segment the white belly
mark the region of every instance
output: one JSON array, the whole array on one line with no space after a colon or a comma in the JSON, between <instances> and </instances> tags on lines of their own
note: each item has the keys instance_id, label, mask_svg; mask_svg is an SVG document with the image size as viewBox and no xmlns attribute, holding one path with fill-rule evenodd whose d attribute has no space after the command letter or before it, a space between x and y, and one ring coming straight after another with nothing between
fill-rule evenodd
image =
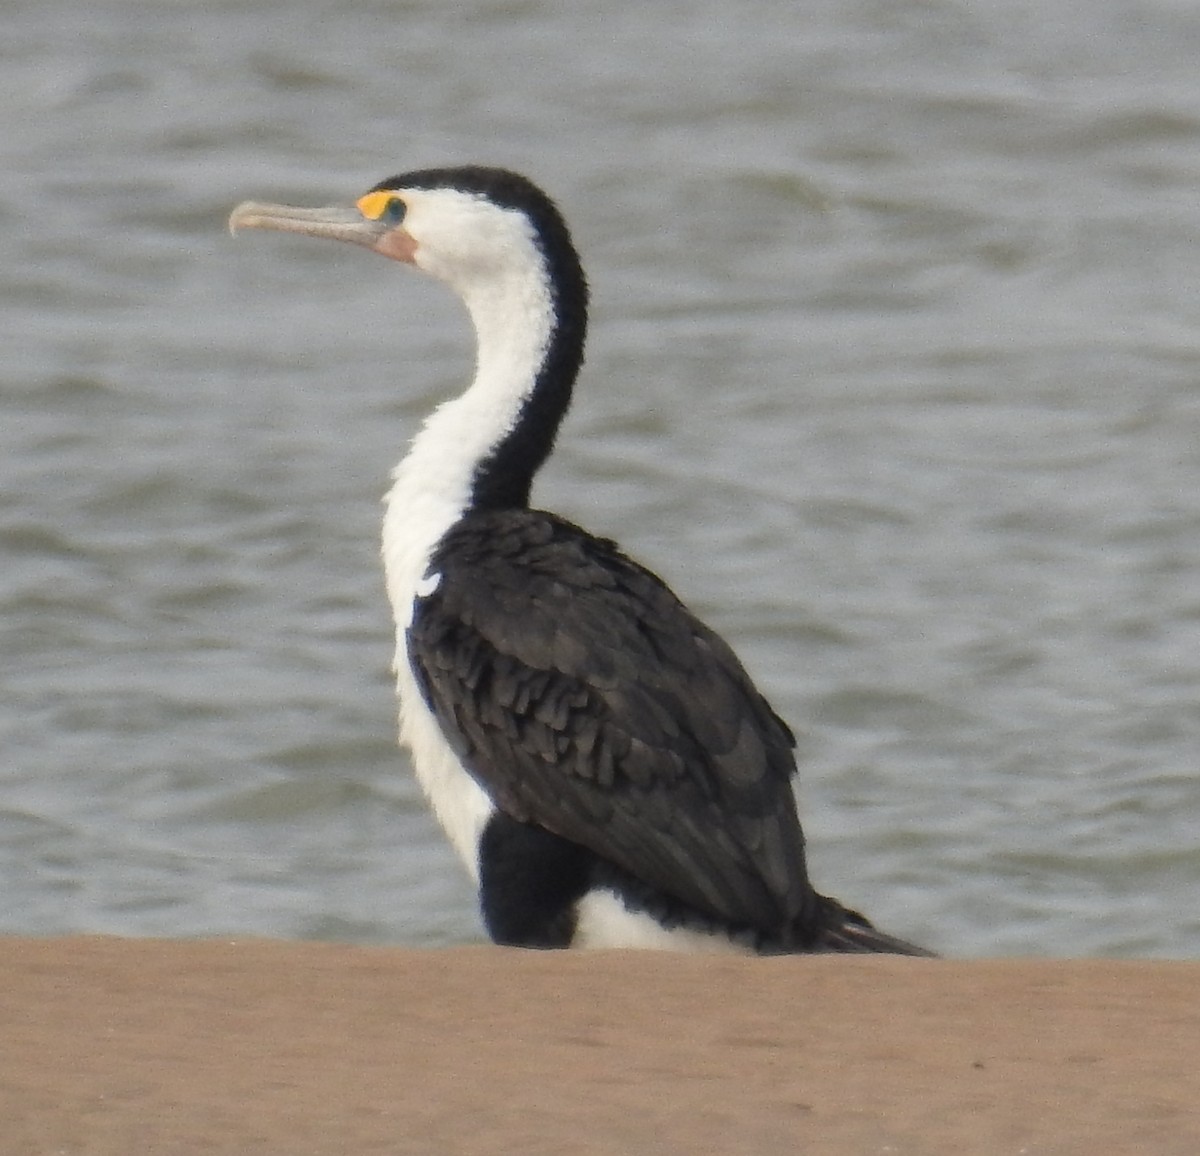
<instances>
[{"instance_id":1,"label":"white belly","mask_svg":"<svg viewBox=\"0 0 1200 1156\"><path fill-rule=\"evenodd\" d=\"M405 654L397 656L397 682L400 699L400 738L410 753L416 776L436 818L475 882L479 882L478 846L484 827L496 809L487 794L465 770L442 734L440 726L422 699Z\"/></svg>"}]
</instances>

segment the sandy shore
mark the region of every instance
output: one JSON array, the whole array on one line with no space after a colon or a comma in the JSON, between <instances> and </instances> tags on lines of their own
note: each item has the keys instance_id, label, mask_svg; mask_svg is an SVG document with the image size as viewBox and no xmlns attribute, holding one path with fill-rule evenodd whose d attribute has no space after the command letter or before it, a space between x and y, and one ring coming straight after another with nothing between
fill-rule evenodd
<instances>
[{"instance_id":1,"label":"sandy shore","mask_svg":"<svg viewBox=\"0 0 1200 1156\"><path fill-rule=\"evenodd\" d=\"M749 960L628 953L528 953L489 948L425 951L252 941L167 942L88 938L0 940L0 1153L203 1154L520 1153L938 1154L1149 1153L1193 1156L1200 1151L1200 964L1085 961L939 961L829 958Z\"/></svg>"}]
</instances>

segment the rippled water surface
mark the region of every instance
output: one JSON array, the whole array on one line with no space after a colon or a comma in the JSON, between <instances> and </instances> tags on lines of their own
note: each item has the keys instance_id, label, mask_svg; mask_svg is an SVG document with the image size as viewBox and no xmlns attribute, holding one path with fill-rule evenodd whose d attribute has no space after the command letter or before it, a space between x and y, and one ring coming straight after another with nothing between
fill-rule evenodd
<instances>
[{"instance_id":1,"label":"rippled water surface","mask_svg":"<svg viewBox=\"0 0 1200 1156\"><path fill-rule=\"evenodd\" d=\"M573 225L593 283L595 324L576 405L537 500L625 543L728 635L801 739L801 799L817 882L894 930L952 954L1200 955L1200 122L1200 18L1188 4L830 3L327 3L95 3L7 3L0 53L0 559L0 931L168 935L253 934L427 944L479 938L472 893L424 808L394 737L389 618L377 563L378 496L421 415L470 373L470 333L444 289L358 251L272 235L227 236L226 213L245 196L318 204L351 199L389 172L476 159L526 170L555 194Z\"/></svg>"}]
</instances>

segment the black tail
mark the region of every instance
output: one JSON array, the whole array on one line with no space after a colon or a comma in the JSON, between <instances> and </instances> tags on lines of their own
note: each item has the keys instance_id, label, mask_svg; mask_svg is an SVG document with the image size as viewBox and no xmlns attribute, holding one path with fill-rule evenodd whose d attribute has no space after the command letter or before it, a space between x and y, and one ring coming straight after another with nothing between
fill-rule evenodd
<instances>
[{"instance_id":1,"label":"black tail","mask_svg":"<svg viewBox=\"0 0 1200 1156\"><path fill-rule=\"evenodd\" d=\"M932 958L936 958L936 953L889 935L875 928L872 923L860 914L844 907L835 900L820 896L818 903L818 913L814 929L805 937L806 945L802 950L813 953L880 953Z\"/></svg>"}]
</instances>

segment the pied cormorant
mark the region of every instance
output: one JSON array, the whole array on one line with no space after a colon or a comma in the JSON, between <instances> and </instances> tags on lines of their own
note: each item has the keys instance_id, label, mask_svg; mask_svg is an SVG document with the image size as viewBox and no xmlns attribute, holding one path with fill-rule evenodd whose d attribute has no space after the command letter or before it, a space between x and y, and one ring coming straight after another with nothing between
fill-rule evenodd
<instances>
[{"instance_id":1,"label":"pied cormorant","mask_svg":"<svg viewBox=\"0 0 1200 1156\"><path fill-rule=\"evenodd\" d=\"M562 216L546 194L518 174L483 166L413 171L383 180L346 208L305 209L247 201L232 212L230 229L264 228L352 242L430 273L459 293L475 326L478 358L470 387L432 412L394 473L383 527L383 558L396 627L400 735L438 820L478 886L483 922L496 943L534 947L635 946L770 953L855 952L928 953L882 932L810 884L792 783L794 736L759 693L727 643L690 613L659 578L608 542L529 504L532 479L550 452L583 358L588 301L585 277Z\"/></svg>"}]
</instances>

